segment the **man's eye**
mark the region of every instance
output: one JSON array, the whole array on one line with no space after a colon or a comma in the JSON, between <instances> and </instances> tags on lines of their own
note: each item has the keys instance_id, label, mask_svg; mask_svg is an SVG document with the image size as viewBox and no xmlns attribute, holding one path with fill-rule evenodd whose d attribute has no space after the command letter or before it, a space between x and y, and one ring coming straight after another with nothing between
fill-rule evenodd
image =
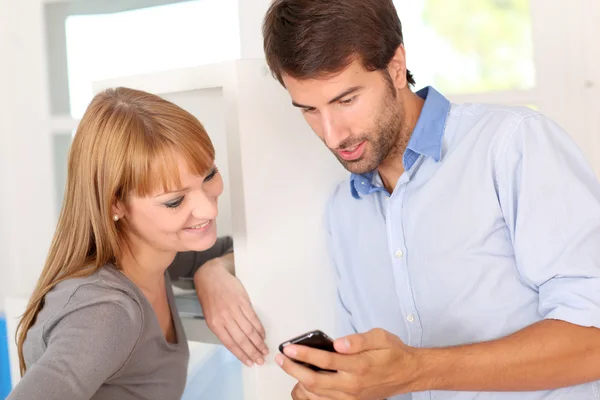
<instances>
[{"instance_id":1,"label":"man's eye","mask_svg":"<svg viewBox=\"0 0 600 400\"><path fill-rule=\"evenodd\" d=\"M356 96L355 96L348 99L340 100L340 104L344 105L348 105L352 103L353 103L356 98Z\"/></svg>"}]
</instances>

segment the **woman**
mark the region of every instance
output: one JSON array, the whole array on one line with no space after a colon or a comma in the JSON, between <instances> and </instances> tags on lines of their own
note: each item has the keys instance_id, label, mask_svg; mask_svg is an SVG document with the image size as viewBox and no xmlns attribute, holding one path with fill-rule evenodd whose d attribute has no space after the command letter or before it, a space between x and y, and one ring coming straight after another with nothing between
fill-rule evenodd
<instances>
[{"instance_id":1,"label":"woman","mask_svg":"<svg viewBox=\"0 0 600 400\"><path fill-rule=\"evenodd\" d=\"M210 287L209 279L218 278L220 293L232 293L243 303L245 293L239 283L223 269L232 261L227 245L216 241L217 200L223 189L223 182L214 164L214 148L204 128L196 118L172 103L151 94L119 87L100 93L93 99L81 121L70 150L66 195L46 264L19 327L18 346L22 377L9 400L53 399L179 399L184 391L189 354L185 335L175 307L167 268L181 266L192 269L197 287ZM222 317L213 316L215 332L236 351L244 346L246 354L236 353L244 362L249 355L259 362L267 351L259 332L263 329L248 304L233 304L230 299L213 296L208 307ZM206 265L196 271L208 253L214 253ZM223 309L239 310L227 314ZM231 280L224 279L224 271Z\"/></svg>"}]
</instances>

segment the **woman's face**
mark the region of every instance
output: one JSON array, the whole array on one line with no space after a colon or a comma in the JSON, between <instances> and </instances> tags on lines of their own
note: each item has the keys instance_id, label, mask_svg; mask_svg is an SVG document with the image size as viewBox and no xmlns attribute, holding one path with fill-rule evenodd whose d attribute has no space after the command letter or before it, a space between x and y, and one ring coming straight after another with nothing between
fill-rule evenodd
<instances>
[{"instance_id":1,"label":"woman's face","mask_svg":"<svg viewBox=\"0 0 600 400\"><path fill-rule=\"evenodd\" d=\"M181 186L174 191L166 192L159 190L146 197L129 196L126 206L117 207L117 214L126 220L128 231L130 238L148 245L154 250L167 252L200 251L210 248L215 242L217 237L215 220L218 214L218 197L223 191L223 180L216 167L212 169L204 176L193 175L180 157L178 164Z\"/></svg>"}]
</instances>

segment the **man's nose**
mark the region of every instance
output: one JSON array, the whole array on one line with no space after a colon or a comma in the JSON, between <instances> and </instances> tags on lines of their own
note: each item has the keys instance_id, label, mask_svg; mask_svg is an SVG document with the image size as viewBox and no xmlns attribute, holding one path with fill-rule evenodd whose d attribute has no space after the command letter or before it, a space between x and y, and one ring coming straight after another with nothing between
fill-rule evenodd
<instances>
[{"instance_id":1,"label":"man's nose","mask_svg":"<svg viewBox=\"0 0 600 400\"><path fill-rule=\"evenodd\" d=\"M330 115L324 115L322 123L323 129L323 139L328 147L332 149L337 149L342 142L349 136L346 131L339 122Z\"/></svg>"}]
</instances>

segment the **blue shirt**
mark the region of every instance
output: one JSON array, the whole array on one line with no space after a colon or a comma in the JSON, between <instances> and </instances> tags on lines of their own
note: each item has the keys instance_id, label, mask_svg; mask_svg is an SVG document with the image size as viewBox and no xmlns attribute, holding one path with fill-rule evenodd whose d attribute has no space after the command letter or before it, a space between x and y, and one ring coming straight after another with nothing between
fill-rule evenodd
<instances>
[{"instance_id":1,"label":"blue shirt","mask_svg":"<svg viewBox=\"0 0 600 400\"><path fill-rule=\"evenodd\" d=\"M329 202L327 212L330 250L337 275L341 335L382 327L413 347L441 347L499 339L544 319L557 319L584 326L600 327L600 185L582 153L566 133L550 119L528 108L478 104L454 105L430 87L418 92L426 101L403 158L405 169L391 195L383 188L379 174L353 175L338 187ZM542 399L600 400L598 382L551 391L520 393L492 393L432 391L393 397L393 400Z\"/></svg>"}]
</instances>

